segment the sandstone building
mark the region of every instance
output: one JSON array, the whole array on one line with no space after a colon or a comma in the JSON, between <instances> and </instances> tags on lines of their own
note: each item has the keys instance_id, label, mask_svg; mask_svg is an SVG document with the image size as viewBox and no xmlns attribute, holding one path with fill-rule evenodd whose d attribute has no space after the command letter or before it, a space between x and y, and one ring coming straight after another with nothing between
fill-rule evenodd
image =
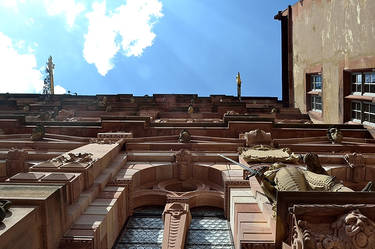
<instances>
[{"instance_id":1,"label":"sandstone building","mask_svg":"<svg viewBox=\"0 0 375 249\"><path fill-rule=\"evenodd\" d=\"M283 98L288 105L297 107L304 113L308 113L316 122L333 123L360 123L373 126L375 122L373 98L375 94L375 37L374 20L375 2L362 0L351 1L347 0L302 0L278 13L274 18L281 21L282 30L283 84Z\"/></svg>"},{"instance_id":2,"label":"sandstone building","mask_svg":"<svg viewBox=\"0 0 375 249\"><path fill-rule=\"evenodd\" d=\"M200 248L226 249L233 248L322 248L326 249L351 248L375 248L375 193L371 184L375 179L375 140L372 133L373 117L372 91L374 60L374 3L369 0L302 0L275 15L282 27L283 75L283 101L273 97L257 97L214 95L202 97L192 94L155 94L151 96L135 96L128 94L85 96L42 94L0 94L0 248L25 249L41 249ZM238 95L242 81L238 73Z\"/></svg>"},{"instance_id":3,"label":"sandstone building","mask_svg":"<svg viewBox=\"0 0 375 249\"><path fill-rule=\"evenodd\" d=\"M1 94L0 134L0 167L1 171L0 200L10 200L12 204L0 229L0 245L7 248L161 248L202 248L281 248L282 243L298 243L290 238L294 225L286 222L291 214L288 207L305 210L302 205L307 205L322 221L334 213L336 218L352 210L343 204L360 205L359 210L371 220L375 195L371 192L308 192L279 192L276 219L269 199L254 176L247 180L244 169L220 157L218 153L251 166L270 166L274 162L282 162L291 167L305 167L298 156L313 152L317 154L326 171L354 190L360 191L368 181L375 178L374 138L362 125L334 125L343 134L340 141L327 136L328 124L312 124L307 115L294 108L285 108L276 98L242 97L241 102L237 97L225 96L199 97L195 95L157 95L142 97L128 95L86 96L19 94ZM237 152L242 146L250 153L250 159ZM310 208L318 202L327 206ZM322 208L326 211L315 213L316 208Z\"/></svg>"}]
</instances>

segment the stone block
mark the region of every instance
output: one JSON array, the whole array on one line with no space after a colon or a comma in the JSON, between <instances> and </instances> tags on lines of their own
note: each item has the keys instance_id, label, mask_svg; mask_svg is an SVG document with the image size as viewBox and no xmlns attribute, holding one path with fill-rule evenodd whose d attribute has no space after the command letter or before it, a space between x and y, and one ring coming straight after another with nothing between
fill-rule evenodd
<instances>
[{"instance_id":1,"label":"stone block","mask_svg":"<svg viewBox=\"0 0 375 249\"><path fill-rule=\"evenodd\" d=\"M61 186L46 185L42 186L34 185L12 184L0 184L0 199L5 200L3 199L10 200L15 205L27 205L38 206L40 210L40 214L42 237L43 244L42 248L49 249L57 248L64 231L63 227L66 220L66 205Z\"/></svg>"},{"instance_id":2,"label":"stone block","mask_svg":"<svg viewBox=\"0 0 375 249\"><path fill-rule=\"evenodd\" d=\"M1 248L24 249L38 249L43 248L43 242L41 218L40 208L37 206L11 206L9 214L11 214L2 221L0 232L0 242Z\"/></svg>"}]
</instances>

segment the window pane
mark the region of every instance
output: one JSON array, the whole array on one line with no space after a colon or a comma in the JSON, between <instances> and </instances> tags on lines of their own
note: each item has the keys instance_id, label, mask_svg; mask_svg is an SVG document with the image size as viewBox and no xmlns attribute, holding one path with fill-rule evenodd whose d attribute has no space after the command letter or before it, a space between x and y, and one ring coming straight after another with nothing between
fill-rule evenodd
<instances>
[{"instance_id":1,"label":"window pane","mask_svg":"<svg viewBox=\"0 0 375 249\"><path fill-rule=\"evenodd\" d=\"M352 90L353 94L354 92L361 93L362 91L362 74L355 73L357 74L352 74Z\"/></svg>"},{"instance_id":2,"label":"window pane","mask_svg":"<svg viewBox=\"0 0 375 249\"><path fill-rule=\"evenodd\" d=\"M367 83L371 82L371 74L365 74L365 83Z\"/></svg>"},{"instance_id":3,"label":"window pane","mask_svg":"<svg viewBox=\"0 0 375 249\"><path fill-rule=\"evenodd\" d=\"M369 84L364 84L364 92L369 92Z\"/></svg>"},{"instance_id":4,"label":"window pane","mask_svg":"<svg viewBox=\"0 0 375 249\"><path fill-rule=\"evenodd\" d=\"M375 114L375 104L371 104L370 107L370 112Z\"/></svg>"},{"instance_id":5,"label":"window pane","mask_svg":"<svg viewBox=\"0 0 375 249\"><path fill-rule=\"evenodd\" d=\"M317 82L315 86L316 89L321 89L322 87L322 83L321 82Z\"/></svg>"},{"instance_id":6,"label":"window pane","mask_svg":"<svg viewBox=\"0 0 375 249\"><path fill-rule=\"evenodd\" d=\"M369 118L369 114L368 113L364 113L363 116L363 121L369 121L370 119Z\"/></svg>"},{"instance_id":7,"label":"window pane","mask_svg":"<svg viewBox=\"0 0 375 249\"><path fill-rule=\"evenodd\" d=\"M322 79L321 75L312 75L310 76L311 78L311 90L321 90L322 88Z\"/></svg>"},{"instance_id":8,"label":"window pane","mask_svg":"<svg viewBox=\"0 0 375 249\"><path fill-rule=\"evenodd\" d=\"M363 106L363 111L365 112L369 112L369 104L368 103L364 103Z\"/></svg>"}]
</instances>

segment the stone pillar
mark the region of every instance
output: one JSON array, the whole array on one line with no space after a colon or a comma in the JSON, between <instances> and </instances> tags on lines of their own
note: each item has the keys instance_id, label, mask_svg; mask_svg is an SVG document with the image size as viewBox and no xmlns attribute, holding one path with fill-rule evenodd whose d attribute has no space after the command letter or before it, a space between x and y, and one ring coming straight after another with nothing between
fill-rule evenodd
<instances>
[{"instance_id":1,"label":"stone pillar","mask_svg":"<svg viewBox=\"0 0 375 249\"><path fill-rule=\"evenodd\" d=\"M185 241L191 220L191 216L188 204L184 203L175 202L166 204L163 214L164 228L162 247L162 249L179 249L184 248Z\"/></svg>"},{"instance_id":2,"label":"stone pillar","mask_svg":"<svg viewBox=\"0 0 375 249\"><path fill-rule=\"evenodd\" d=\"M6 171L7 177L10 177L18 173L23 172L27 172L26 164L25 162L27 158L28 153L26 151L17 149L12 149L8 151L6 162Z\"/></svg>"}]
</instances>

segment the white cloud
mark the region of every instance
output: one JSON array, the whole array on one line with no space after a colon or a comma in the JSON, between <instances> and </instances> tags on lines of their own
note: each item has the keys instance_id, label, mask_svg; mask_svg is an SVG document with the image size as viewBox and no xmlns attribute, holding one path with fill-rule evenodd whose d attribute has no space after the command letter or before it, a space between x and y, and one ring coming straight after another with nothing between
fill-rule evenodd
<instances>
[{"instance_id":1,"label":"white cloud","mask_svg":"<svg viewBox=\"0 0 375 249\"><path fill-rule=\"evenodd\" d=\"M76 0L38 0L30 1L26 2L26 0L0 0L0 6L2 6L12 10L18 14L20 5L21 4L36 4L44 6L46 11L49 16L65 15L66 21L69 27L71 27L74 25L76 17L86 9L84 4L80 2L76 2ZM34 18L30 18L26 20L26 25L30 26L34 24Z\"/></svg>"},{"instance_id":2,"label":"white cloud","mask_svg":"<svg viewBox=\"0 0 375 249\"><path fill-rule=\"evenodd\" d=\"M65 94L67 92L66 89L59 85L56 85L54 88L54 94Z\"/></svg>"},{"instance_id":3,"label":"white cloud","mask_svg":"<svg viewBox=\"0 0 375 249\"><path fill-rule=\"evenodd\" d=\"M111 61L115 54L119 51L120 47L115 43L116 33L113 27L112 19L106 15L106 9L105 2L100 3L94 3L92 7L93 7L93 11L86 15L89 21L88 32L85 36L85 42L84 44L83 55L86 61L90 64L95 64L99 73L104 76L108 71L112 69L114 65Z\"/></svg>"},{"instance_id":4,"label":"white cloud","mask_svg":"<svg viewBox=\"0 0 375 249\"><path fill-rule=\"evenodd\" d=\"M22 44L22 42L15 43L7 36L0 32L0 92L23 93L38 93L42 91L43 85L42 74L37 67L36 59L34 54L28 53L19 53L16 48L17 48L17 44Z\"/></svg>"},{"instance_id":5,"label":"white cloud","mask_svg":"<svg viewBox=\"0 0 375 249\"><path fill-rule=\"evenodd\" d=\"M18 2L24 3L23 2L25 1L9 0L0 0L0 6L7 7L5 8L11 9L16 12L18 12L19 11L18 6Z\"/></svg>"},{"instance_id":6,"label":"white cloud","mask_svg":"<svg viewBox=\"0 0 375 249\"><path fill-rule=\"evenodd\" d=\"M44 5L48 15L52 16L64 14L66 18L66 21L70 28L71 27L72 27L74 23L76 18L79 14L85 10L85 5L82 3L77 2L74 0L44 0Z\"/></svg>"},{"instance_id":7,"label":"white cloud","mask_svg":"<svg viewBox=\"0 0 375 249\"><path fill-rule=\"evenodd\" d=\"M92 12L85 14L89 22L88 32L85 36L83 55L87 62L95 65L99 73L104 76L114 67L112 60L115 55L121 50L125 56L140 56L147 47L151 46L156 35L152 32L152 28L156 21L163 16L162 11L162 3L157 0L127 0L125 5L121 5L112 12L107 13L106 6L106 0L100 3L94 2Z\"/></svg>"}]
</instances>

